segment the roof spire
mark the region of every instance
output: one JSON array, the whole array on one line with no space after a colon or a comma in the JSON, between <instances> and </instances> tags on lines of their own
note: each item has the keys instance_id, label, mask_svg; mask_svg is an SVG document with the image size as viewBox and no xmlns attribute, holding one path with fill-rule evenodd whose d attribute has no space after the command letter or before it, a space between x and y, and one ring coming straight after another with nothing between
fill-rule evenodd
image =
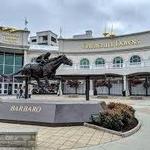
<instances>
[{"instance_id":1,"label":"roof spire","mask_svg":"<svg viewBox=\"0 0 150 150\"><path fill-rule=\"evenodd\" d=\"M114 31L113 26L113 24L112 24L110 33L110 37L113 38L115 35L113 29Z\"/></svg>"},{"instance_id":2,"label":"roof spire","mask_svg":"<svg viewBox=\"0 0 150 150\"><path fill-rule=\"evenodd\" d=\"M59 38L62 38L62 27L60 27L60 33Z\"/></svg>"},{"instance_id":3,"label":"roof spire","mask_svg":"<svg viewBox=\"0 0 150 150\"><path fill-rule=\"evenodd\" d=\"M103 34L105 38L109 33L107 31L107 27L105 23L104 33Z\"/></svg>"}]
</instances>

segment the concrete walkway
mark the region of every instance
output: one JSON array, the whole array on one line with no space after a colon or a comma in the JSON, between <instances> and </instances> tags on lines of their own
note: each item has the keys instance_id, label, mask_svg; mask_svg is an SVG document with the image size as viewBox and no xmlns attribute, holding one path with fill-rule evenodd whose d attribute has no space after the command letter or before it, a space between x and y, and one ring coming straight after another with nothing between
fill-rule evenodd
<instances>
[{"instance_id":1,"label":"concrete walkway","mask_svg":"<svg viewBox=\"0 0 150 150\"><path fill-rule=\"evenodd\" d=\"M78 145L70 147L62 147L62 149L70 149L72 148L78 150L150 150L150 97L148 97L142 100L126 100L126 99L122 97L117 97L119 98L100 99L96 98L91 98L91 100L96 100L98 101L103 100L107 103L111 102L112 101L125 103L131 105L135 108L138 115L142 122L142 126L140 130L136 133L131 136L124 138L120 138L114 140L116 141L111 140L104 140L104 142L108 141L106 142L108 143L102 143L102 142L96 144L97 143L87 144L84 145L86 147L80 148L77 147L82 147L83 145L78 144ZM43 95L45 96L33 96L33 99L37 99L56 100L71 100L83 100L86 98L82 97L74 98L70 98L66 96L57 97L55 96L49 96ZM97 140L94 137L93 140L95 143L99 138L97 137L96 136ZM55 146L54 145L54 144L48 142L48 144ZM9 98L7 97L0 97L3 99ZM84 130L88 132L89 132L88 129L82 129ZM51 150L50 146L47 150ZM13 99L15 97L9 97L10 99L12 98ZM81 132L82 131L78 129L77 131ZM87 139L87 135L86 134L85 139ZM85 140L82 140L82 142L84 141L85 143ZM43 136L41 139L43 140ZM96 146L92 146L92 144L94 145ZM70 138L71 137L67 138L70 139ZM69 142L72 143L72 142L73 141ZM42 144L44 143L42 142L41 142ZM69 145L67 144L66 144L67 146ZM40 150L42 150L41 147ZM103 138L106 139L108 138Z\"/></svg>"},{"instance_id":2,"label":"concrete walkway","mask_svg":"<svg viewBox=\"0 0 150 150\"><path fill-rule=\"evenodd\" d=\"M79 150L149 150L150 148L150 106L135 106L136 109L138 114L142 121L142 126L140 130L136 133L131 136L124 138L121 139L113 142L109 142L104 144L102 144L95 146L89 147L78 149Z\"/></svg>"},{"instance_id":3,"label":"concrete walkway","mask_svg":"<svg viewBox=\"0 0 150 150\"><path fill-rule=\"evenodd\" d=\"M35 150L59 150L74 149L78 148L85 147L102 144L104 143L113 141L121 138L123 137L119 136L102 131L97 130L82 126L54 127L39 126L33 125L23 125L19 124L3 123L0 122L0 128L6 129L13 128L17 129L16 128L20 129L24 128L29 129L33 129L33 128L38 130L37 147L37 149ZM2 148L0 148L0 150L2 150ZM19 149L16 149L16 150L20 150ZM20 149L21 150L23 150L24 149Z\"/></svg>"}]
</instances>

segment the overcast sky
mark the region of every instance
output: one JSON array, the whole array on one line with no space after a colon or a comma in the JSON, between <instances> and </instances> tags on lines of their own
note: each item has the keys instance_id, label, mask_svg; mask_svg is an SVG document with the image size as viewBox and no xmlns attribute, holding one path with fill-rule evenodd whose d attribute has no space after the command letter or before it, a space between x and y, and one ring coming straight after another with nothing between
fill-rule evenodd
<instances>
[{"instance_id":1,"label":"overcast sky","mask_svg":"<svg viewBox=\"0 0 150 150\"><path fill-rule=\"evenodd\" d=\"M84 31L89 29L93 31L94 36L102 36L102 32L103 32L106 25L110 30L112 23L116 34L120 35L121 34L144 31L146 30L150 30L150 0L0 0L1 4L0 13L0 25L17 27L18 28L24 28L24 18L27 17L28 19L28 28L31 32L31 35L33 35L38 31L46 30L50 30L54 32L59 35L60 27L62 27L62 33L63 37L70 37L75 34L79 34L84 33Z\"/></svg>"}]
</instances>

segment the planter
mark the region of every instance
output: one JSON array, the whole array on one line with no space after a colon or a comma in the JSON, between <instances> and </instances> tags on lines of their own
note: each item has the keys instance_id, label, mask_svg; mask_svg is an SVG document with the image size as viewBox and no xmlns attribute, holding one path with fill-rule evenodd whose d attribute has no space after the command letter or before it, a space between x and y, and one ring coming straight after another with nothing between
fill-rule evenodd
<instances>
[{"instance_id":1,"label":"planter","mask_svg":"<svg viewBox=\"0 0 150 150\"><path fill-rule=\"evenodd\" d=\"M125 132L121 132L113 130L108 129L100 126L89 123L84 123L84 126L95 129L99 130L113 134L120 136L125 137L129 136L137 132L140 128L142 124L141 120L139 119L138 118L138 123L135 127L130 130Z\"/></svg>"}]
</instances>

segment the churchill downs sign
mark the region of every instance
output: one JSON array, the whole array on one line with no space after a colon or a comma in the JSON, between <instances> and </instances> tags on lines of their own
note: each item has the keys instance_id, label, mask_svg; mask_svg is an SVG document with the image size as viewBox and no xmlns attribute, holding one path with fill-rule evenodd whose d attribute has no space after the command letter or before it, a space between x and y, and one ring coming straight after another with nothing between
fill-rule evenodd
<instances>
[{"instance_id":1,"label":"churchill downs sign","mask_svg":"<svg viewBox=\"0 0 150 150\"><path fill-rule=\"evenodd\" d=\"M121 40L116 40L111 42L99 43L94 42L88 43L84 43L82 46L83 49L93 49L108 48L117 48L129 46L139 45L140 44L140 40L133 39L131 40L125 40L127 41L123 40L125 41Z\"/></svg>"}]
</instances>

